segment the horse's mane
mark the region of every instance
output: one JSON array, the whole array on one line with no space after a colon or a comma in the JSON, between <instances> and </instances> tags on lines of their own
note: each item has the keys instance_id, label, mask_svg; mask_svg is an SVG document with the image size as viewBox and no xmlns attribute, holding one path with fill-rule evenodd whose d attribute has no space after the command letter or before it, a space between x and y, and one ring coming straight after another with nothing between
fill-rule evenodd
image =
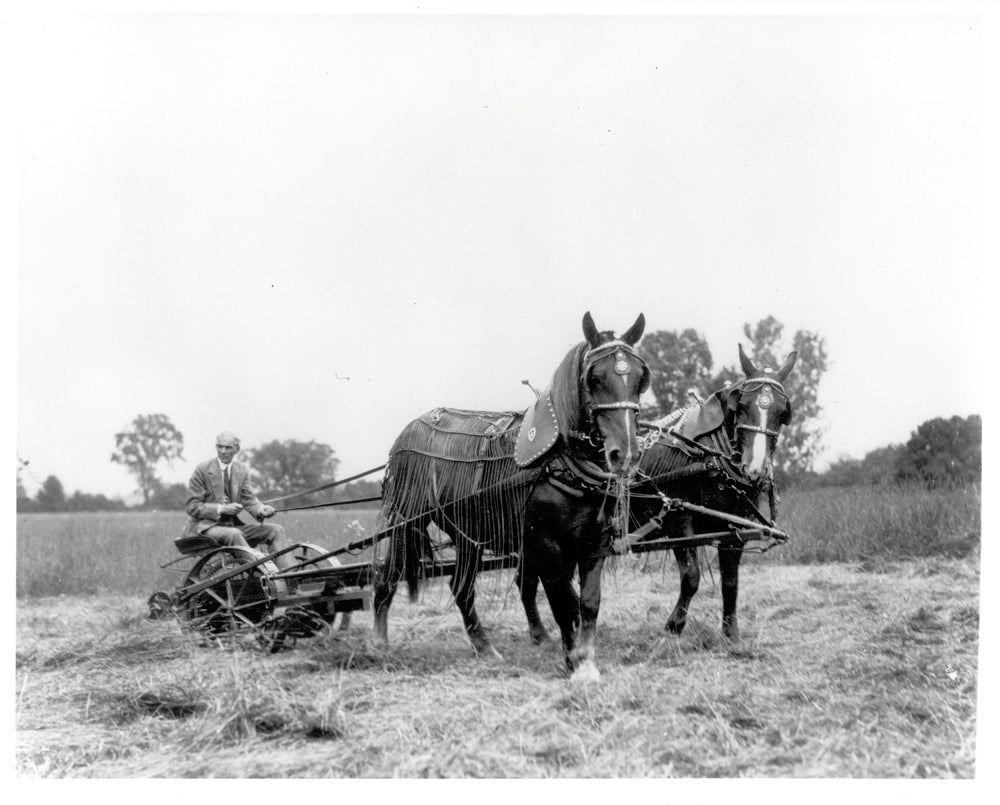
<instances>
[{"instance_id":1,"label":"horse's mane","mask_svg":"<svg viewBox=\"0 0 1000 805\"><path fill-rule=\"evenodd\" d=\"M581 420L580 372L584 353L588 347L587 342L580 342L568 352L555 371L550 388L551 399L559 426L560 435L566 440L569 436L570 432L580 430Z\"/></svg>"}]
</instances>

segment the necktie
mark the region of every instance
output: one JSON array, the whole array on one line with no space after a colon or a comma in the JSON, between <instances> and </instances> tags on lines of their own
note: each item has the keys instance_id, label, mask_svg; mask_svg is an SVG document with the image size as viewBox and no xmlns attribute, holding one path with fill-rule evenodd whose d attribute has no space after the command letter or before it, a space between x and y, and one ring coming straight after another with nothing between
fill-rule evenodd
<instances>
[{"instance_id":1,"label":"necktie","mask_svg":"<svg viewBox=\"0 0 1000 805\"><path fill-rule=\"evenodd\" d=\"M224 503L229 503L231 495L230 478L229 467L227 464L224 468L223 478L224 494Z\"/></svg>"}]
</instances>

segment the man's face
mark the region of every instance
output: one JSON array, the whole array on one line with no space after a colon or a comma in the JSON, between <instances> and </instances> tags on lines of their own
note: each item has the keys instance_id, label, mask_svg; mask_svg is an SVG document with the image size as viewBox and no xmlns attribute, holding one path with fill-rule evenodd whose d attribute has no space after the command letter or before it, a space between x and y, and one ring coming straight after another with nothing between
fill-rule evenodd
<instances>
[{"instance_id":1,"label":"man's face","mask_svg":"<svg viewBox=\"0 0 1000 805\"><path fill-rule=\"evenodd\" d=\"M238 441L223 437L217 440L216 447L217 454L220 461L225 464L229 464L234 458L240 449Z\"/></svg>"}]
</instances>

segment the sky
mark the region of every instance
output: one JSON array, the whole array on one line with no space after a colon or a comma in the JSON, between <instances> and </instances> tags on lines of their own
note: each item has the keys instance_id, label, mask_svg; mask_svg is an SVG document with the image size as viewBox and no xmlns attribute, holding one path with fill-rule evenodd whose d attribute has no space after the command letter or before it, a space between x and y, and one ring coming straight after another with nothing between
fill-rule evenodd
<instances>
[{"instance_id":1,"label":"sky","mask_svg":"<svg viewBox=\"0 0 1000 805\"><path fill-rule=\"evenodd\" d=\"M18 94L16 448L29 494L51 474L67 489L129 498L136 483L111 457L115 437L139 414L164 413L184 435L184 459L161 471L167 482L185 482L223 428L237 432L247 448L275 439L317 440L335 447L343 477L380 465L405 423L435 406L521 411L534 400L522 379L544 387L564 354L582 338L581 318L589 310L601 329L625 330L644 312L648 331L694 328L707 339L717 366L736 364L743 325L773 315L784 324L788 343L799 328L824 337L831 365L820 387L825 449L820 464L905 440L927 418L984 413L988 354L982 234L982 21L974 10L946 16L524 15L56 15L28 20L21 31Z\"/></svg>"}]
</instances>

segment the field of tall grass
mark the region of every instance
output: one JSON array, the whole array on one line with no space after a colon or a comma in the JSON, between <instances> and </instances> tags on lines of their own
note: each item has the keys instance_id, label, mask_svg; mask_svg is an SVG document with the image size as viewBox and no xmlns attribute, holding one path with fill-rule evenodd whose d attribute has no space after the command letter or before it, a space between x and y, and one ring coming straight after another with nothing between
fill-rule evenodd
<instances>
[{"instance_id":1,"label":"field of tall grass","mask_svg":"<svg viewBox=\"0 0 1000 805\"><path fill-rule=\"evenodd\" d=\"M371 613L358 614L346 631L331 629L272 655L251 639L226 647L206 642L174 620L147 620L146 595L180 581L158 565L177 557L172 542L185 523L180 513L19 515L17 532L16 769L21 777L753 777L971 778L975 776L978 679L980 490L929 491L914 488L798 490L784 496L782 523L794 536L789 544L746 559L740 586L741 643L723 640L718 574L706 573L680 638L665 633L664 624L678 592L677 573L669 554L617 557L608 573L597 638L598 684L569 684L558 640L531 645L511 571L487 574L478 586L479 610L503 659L475 658L443 580L431 581L416 603L399 594L391 611L388 649L372 642ZM358 540L373 528L374 511L317 510L279 516L292 539L332 548ZM545 603L541 614L552 634L558 633Z\"/></svg>"},{"instance_id":2,"label":"field of tall grass","mask_svg":"<svg viewBox=\"0 0 1000 805\"><path fill-rule=\"evenodd\" d=\"M979 487L940 490L894 486L793 490L782 496L780 524L793 535L791 541L756 561L791 563L878 561L934 556L962 557L979 549L981 496ZM17 596L94 594L99 592L138 593L169 587L179 579L159 566L178 558L172 542L187 522L182 512L119 513L19 514L17 521ZM291 540L314 543L328 549L335 549L370 534L377 513L373 510L319 509L285 513L277 517ZM358 561L369 557L367 553L344 560Z\"/></svg>"}]
</instances>

